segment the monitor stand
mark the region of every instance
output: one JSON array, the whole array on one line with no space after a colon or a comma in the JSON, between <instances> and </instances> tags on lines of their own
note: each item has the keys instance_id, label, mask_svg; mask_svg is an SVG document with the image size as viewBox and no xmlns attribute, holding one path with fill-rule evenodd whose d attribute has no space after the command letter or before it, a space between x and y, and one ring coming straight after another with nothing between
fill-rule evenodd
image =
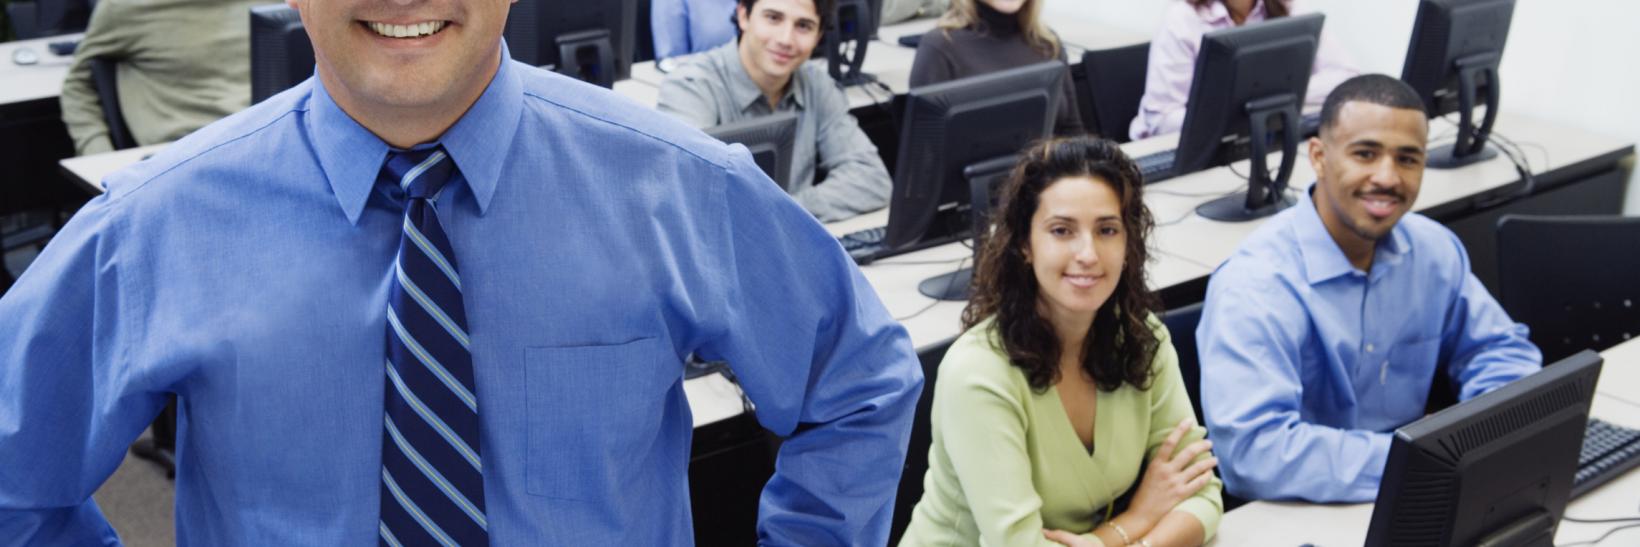
<instances>
[{"instance_id":1,"label":"monitor stand","mask_svg":"<svg viewBox=\"0 0 1640 547\"><path fill-rule=\"evenodd\" d=\"M1457 61L1460 120L1455 143L1432 148L1428 153L1426 164L1430 169L1452 169L1492 159L1499 154L1495 148L1487 146L1497 116L1500 93L1498 74L1499 55L1495 54L1484 54L1466 57ZM1474 122L1473 112L1477 104L1478 95L1483 79L1485 84L1485 114L1478 128Z\"/></svg>"},{"instance_id":2,"label":"monitor stand","mask_svg":"<svg viewBox=\"0 0 1640 547\"><path fill-rule=\"evenodd\" d=\"M607 88L612 88L615 74L614 50L611 42L609 30L595 29L561 35L555 40L558 45L560 64L556 72Z\"/></svg>"},{"instance_id":3,"label":"monitor stand","mask_svg":"<svg viewBox=\"0 0 1640 547\"><path fill-rule=\"evenodd\" d=\"M827 32L826 38L828 73L842 87L858 86L878 82L878 78L863 71L863 64L871 36L866 30L871 27L871 20L878 15L870 13L868 2L861 0L840 0L836 7L837 20L834 28ZM848 54L843 53L846 44L853 44Z\"/></svg>"},{"instance_id":4,"label":"monitor stand","mask_svg":"<svg viewBox=\"0 0 1640 547\"><path fill-rule=\"evenodd\" d=\"M1290 93L1250 101L1245 107L1249 120L1249 150L1250 171L1246 196L1230 195L1200 205L1195 212L1206 218L1224 222L1244 222L1268 216L1292 206L1296 200L1287 196L1286 191L1296 161L1301 122L1298 110L1299 98ZM1269 143L1277 131L1281 133L1282 157L1279 170L1273 178L1268 167ZM1278 122L1279 126L1272 125L1272 121Z\"/></svg>"},{"instance_id":5,"label":"monitor stand","mask_svg":"<svg viewBox=\"0 0 1640 547\"><path fill-rule=\"evenodd\" d=\"M1526 515L1483 537L1475 545L1479 547L1554 547L1553 537L1556 527L1555 519L1545 512L1540 510Z\"/></svg>"},{"instance_id":6,"label":"monitor stand","mask_svg":"<svg viewBox=\"0 0 1640 547\"><path fill-rule=\"evenodd\" d=\"M938 275L924 280L918 286L919 292L925 296L944 301L965 301L969 299L972 282L973 270L977 265L988 229L989 216L993 203L995 190L1006 177L1018 160L1018 155L1009 155L977 163L964 168L963 173L968 182L970 193L969 199L973 254L972 262L969 266L950 273Z\"/></svg>"}]
</instances>

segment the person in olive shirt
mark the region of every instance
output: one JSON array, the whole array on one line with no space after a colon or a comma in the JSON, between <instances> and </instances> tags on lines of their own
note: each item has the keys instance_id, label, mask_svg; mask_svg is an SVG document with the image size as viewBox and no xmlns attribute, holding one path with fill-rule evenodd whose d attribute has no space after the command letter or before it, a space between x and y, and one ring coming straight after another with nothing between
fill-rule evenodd
<instances>
[{"instance_id":1,"label":"person in olive shirt","mask_svg":"<svg viewBox=\"0 0 1640 547\"><path fill-rule=\"evenodd\" d=\"M77 154L84 155L113 150L108 128L92 79L90 61L97 56L117 59L117 93L126 124L138 146L174 141L201 127L249 106L249 8L268 0L102 0L97 3L62 90L60 100L63 119L74 142Z\"/></svg>"},{"instance_id":2,"label":"person in olive shirt","mask_svg":"<svg viewBox=\"0 0 1640 547\"><path fill-rule=\"evenodd\" d=\"M739 40L711 50L674 70L660 86L658 109L676 115L701 129L781 112L796 112L798 117L792 172L787 191L809 212L823 222L839 220L885 207L893 185L876 148L849 113L848 99L821 64L805 64L819 42L825 16L832 12L834 0L740 0L735 13L741 34Z\"/></svg>"},{"instance_id":3,"label":"person in olive shirt","mask_svg":"<svg viewBox=\"0 0 1640 547\"><path fill-rule=\"evenodd\" d=\"M1068 55L1056 35L1042 23L1040 16L1041 2L1037 0L952 0L950 9L938 22L936 28L923 35L919 42L908 84L914 88L1052 60L1066 61ZM1054 134L1062 136L1082 134L1085 130L1074 97L1074 84L1068 76L1062 82L1061 99L1054 126Z\"/></svg>"},{"instance_id":4,"label":"person in olive shirt","mask_svg":"<svg viewBox=\"0 0 1640 547\"><path fill-rule=\"evenodd\" d=\"M1144 285L1145 241L1154 224L1141 196L1142 179L1135 164L1112 141L1080 136L1031 145L1001 192L1001 205L978 260L973 297L961 317L965 330L940 362L931 408L931 445L922 496L900 545L1142 545L1154 547L1202 544L1213 536L1222 513L1221 484L1211 471L1216 464L1201 426L1191 424L1193 413L1168 330L1153 314L1159 303ZM1131 489L1135 492L1124 510L1116 511L1116 500Z\"/></svg>"}]
</instances>

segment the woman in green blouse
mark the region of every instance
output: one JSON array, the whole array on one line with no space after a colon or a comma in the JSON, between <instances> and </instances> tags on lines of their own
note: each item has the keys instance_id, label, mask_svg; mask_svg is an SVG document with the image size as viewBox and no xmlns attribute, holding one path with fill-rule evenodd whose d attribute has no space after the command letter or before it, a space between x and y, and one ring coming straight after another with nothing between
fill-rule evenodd
<instances>
[{"instance_id":1,"label":"woman in green blouse","mask_svg":"<svg viewBox=\"0 0 1640 547\"><path fill-rule=\"evenodd\" d=\"M1149 547L1202 544L1212 536L1222 512L1221 486L1204 429L1196 425L1167 330L1152 314L1158 303L1145 286L1146 239L1154 224L1141 196L1142 178L1135 164L1113 143L1088 136L1040 142L1028 149L1001 191L1003 198L977 265L974 294L961 318L967 331L954 342L940 366L932 405L932 442L924 492L900 545L1139 545ZM1124 509L1115 500L1136 488Z\"/></svg>"}]
</instances>

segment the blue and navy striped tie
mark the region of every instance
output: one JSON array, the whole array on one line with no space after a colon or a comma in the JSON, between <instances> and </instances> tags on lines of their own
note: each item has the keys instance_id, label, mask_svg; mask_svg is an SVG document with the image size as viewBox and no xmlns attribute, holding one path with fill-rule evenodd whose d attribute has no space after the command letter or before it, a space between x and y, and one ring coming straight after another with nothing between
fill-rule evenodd
<instances>
[{"instance_id":1,"label":"blue and navy striped tie","mask_svg":"<svg viewBox=\"0 0 1640 547\"><path fill-rule=\"evenodd\" d=\"M377 184L393 184L402 189L407 201L387 312L385 412L381 480L380 544L391 546L447 545L477 546L488 545L475 382L456 258L437 216L435 199L441 186L454 175L454 163L440 147L426 150L390 153Z\"/></svg>"}]
</instances>

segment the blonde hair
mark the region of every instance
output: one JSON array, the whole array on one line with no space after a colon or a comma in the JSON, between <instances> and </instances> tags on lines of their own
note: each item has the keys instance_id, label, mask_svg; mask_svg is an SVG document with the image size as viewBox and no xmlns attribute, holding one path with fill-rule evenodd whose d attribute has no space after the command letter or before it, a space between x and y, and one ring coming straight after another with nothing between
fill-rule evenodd
<instances>
[{"instance_id":1,"label":"blonde hair","mask_svg":"<svg viewBox=\"0 0 1640 547\"><path fill-rule=\"evenodd\" d=\"M1022 34L1028 44L1049 59L1057 59L1061 51L1059 42L1055 34L1041 21L1041 0L1026 0L1015 16L1018 20ZM949 8L937 22L937 27L947 32L956 29L975 27L980 23L976 2L983 0L951 0Z\"/></svg>"}]
</instances>

